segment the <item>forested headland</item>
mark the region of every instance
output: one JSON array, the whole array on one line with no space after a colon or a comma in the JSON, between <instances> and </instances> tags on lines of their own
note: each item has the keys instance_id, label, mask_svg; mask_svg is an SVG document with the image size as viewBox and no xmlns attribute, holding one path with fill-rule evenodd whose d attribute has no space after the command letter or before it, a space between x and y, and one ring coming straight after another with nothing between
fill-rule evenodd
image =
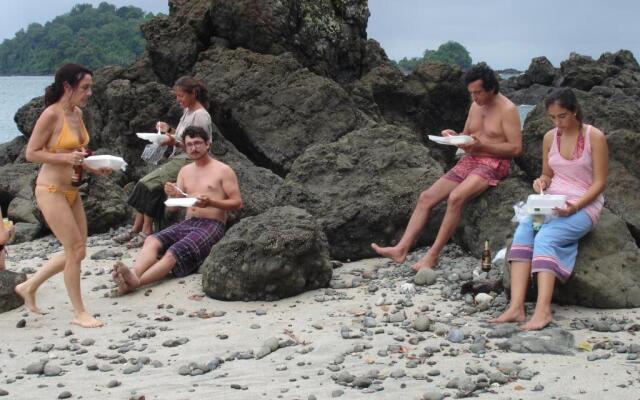
<instances>
[{"instance_id":1,"label":"forested headland","mask_svg":"<svg viewBox=\"0 0 640 400\"><path fill-rule=\"evenodd\" d=\"M0 46L0 75L42 75L53 74L60 65L66 62L76 62L95 70L109 64L128 65L145 50L145 42L139 25L155 15L136 7L128 6L118 8L103 1L96 9L90 4L79 4L74 6L70 12L57 17L43 25L38 23L31 23L26 30L22 29L16 33L14 38L4 40Z\"/></svg>"},{"instance_id":2,"label":"forested headland","mask_svg":"<svg viewBox=\"0 0 640 400\"><path fill-rule=\"evenodd\" d=\"M460 43L453 41L449 41L439 46L437 50L425 50L422 57L417 57L409 58L405 57L398 61L394 61L395 65L408 72L415 70L418 65L429 63L442 63L459 66L463 69L467 69L471 66L472 62L469 51Z\"/></svg>"}]
</instances>

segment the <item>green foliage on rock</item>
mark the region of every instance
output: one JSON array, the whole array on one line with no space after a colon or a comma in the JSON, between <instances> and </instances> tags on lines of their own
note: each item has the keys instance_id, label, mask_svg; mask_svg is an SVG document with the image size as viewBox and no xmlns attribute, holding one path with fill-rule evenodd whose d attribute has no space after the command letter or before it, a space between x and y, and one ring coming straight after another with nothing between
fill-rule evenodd
<instances>
[{"instance_id":1,"label":"green foliage on rock","mask_svg":"<svg viewBox=\"0 0 640 400\"><path fill-rule=\"evenodd\" d=\"M425 50L422 57L407 58L405 57L394 64L407 71L413 71L420 65L426 63L442 63L459 66L463 69L469 68L472 64L472 60L468 51L462 44L454 41L449 41L439 46L437 50Z\"/></svg>"},{"instance_id":2,"label":"green foliage on rock","mask_svg":"<svg viewBox=\"0 0 640 400\"><path fill-rule=\"evenodd\" d=\"M4 40L0 46L0 75L52 74L64 62L76 62L93 69L112 64L127 65L131 63L144 51L145 42L140 29L140 24L154 16L136 7L128 6L118 8L103 1L96 9L90 4L79 4L74 6L70 12L57 17L43 25L36 23L30 24L26 30L22 29L16 33L14 38Z\"/></svg>"}]
</instances>

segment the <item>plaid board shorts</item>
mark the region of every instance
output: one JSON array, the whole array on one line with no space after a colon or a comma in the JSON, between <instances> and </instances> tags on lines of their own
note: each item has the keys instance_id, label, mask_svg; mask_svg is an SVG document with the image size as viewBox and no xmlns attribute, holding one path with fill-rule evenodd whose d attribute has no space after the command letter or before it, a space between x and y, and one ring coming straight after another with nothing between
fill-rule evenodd
<instances>
[{"instance_id":1,"label":"plaid board shorts","mask_svg":"<svg viewBox=\"0 0 640 400\"><path fill-rule=\"evenodd\" d=\"M190 218L169 227L153 235L156 238L160 241L164 250L170 251L176 260L176 264L171 272L177 277L183 277L191 274L198 270L199 267L210 253L212 246L220 240L224 236L225 230L225 224L219 220L200 218Z\"/></svg>"},{"instance_id":2,"label":"plaid board shorts","mask_svg":"<svg viewBox=\"0 0 640 400\"><path fill-rule=\"evenodd\" d=\"M466 155L460 159L454 167L446 173L443 177L454 182L461 183L468 175L477 175L487 180L490 186L495 186L509 174L511 158L501 158L489 156L480 156Z\"/></svg>"}]
</instances>

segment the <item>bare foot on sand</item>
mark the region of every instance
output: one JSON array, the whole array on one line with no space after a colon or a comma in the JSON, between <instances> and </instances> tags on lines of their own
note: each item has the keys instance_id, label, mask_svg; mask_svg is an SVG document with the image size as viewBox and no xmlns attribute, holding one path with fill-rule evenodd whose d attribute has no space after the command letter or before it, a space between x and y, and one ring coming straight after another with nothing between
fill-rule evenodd
<instances>
[{"instance_id":1,"label":"bare foot on sand","mask_svg":"<svg viewBox=\"0 0 640 400\"><path fill-rule=\"evenodd\" d=\"M519 328L524 331L535 330L540 330L544 328L551 323L552 319L552 314L549 312L534 312L534 313L530 320Z\"/></svg>"},{"instance_id":2,"label":"bare foot on sand","mask_svg":"<svg viewBox=\"0 0 640 400\"><path fill-rule=\"evenodd\" d=\"M525 322L526 318L525 312L523 308L508 308L505 312L498 317L487 322L492 323L499 323L520 322Z\"/></svg>"},{"instance_id":3,"label":"bare foot on sand","mask_svg":"<svg viewBox=\"0 0 640 400\"><path fill-rule=\"evenodd\" d=\"M412 269L417 272L418 271L425 268L434 269L437 265L438 258L436 255L435 257L431 255L429 251L417 262L417 263L412 266Z\"/></svg>"},{"instance_id":4,"label":"bare foot on sand","mask_svg":"<svg viewBox=\"0 0 640 400\"><path fill-rule=\"evenodd\" d=\"M115 265L114 268L116 272L116 282L118 286L118 293L122 295L131 291L135 289L139 286L140 282L138 276L122 262L118 261Z\"/></svg>"},{"instance_id":5,"label":"bare foot on sand","mask_svg":"<svg viewBox=\"0 0 640 400\"><path fill-rule=\"evenodd\" d=\"M27 282L23 282L15 287L14 291L22 298L27 309L31 312L42 315L47 314L40 309L36 306L35 292L30 291L25 287Z\"/></svg>"},{"instance_id":6,"label":"bare foot on sand","mask_svg":"<svg viewBox=\"0 0 640 400\"><path fill-rule=\"evenodd\" d=\"M402 264L406 259L407 251L397 247L398 246L390 247L381 247L374 243L372 243L371 246L374 251L379 255L383 257L388 258L392 260L397 263Z\"/></svg>"},{"instance_id":7,"label":"bare foot on sand","mask_svg":"<svg viewBox=\"0 0 640 400\"><path fill-rule=\"evenodd\" d=\"M75 318L70 323L86 328L95 328L104 326L104 323L98 320L91 316L88 312L84 311L84 312L77 314Z\"/></svg>"}]
</instances>

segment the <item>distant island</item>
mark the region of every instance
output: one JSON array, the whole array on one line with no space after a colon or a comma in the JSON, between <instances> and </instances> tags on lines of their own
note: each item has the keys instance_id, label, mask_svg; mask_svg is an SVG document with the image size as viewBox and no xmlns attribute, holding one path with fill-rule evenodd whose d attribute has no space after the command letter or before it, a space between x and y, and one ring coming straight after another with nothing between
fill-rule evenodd
<instances>
[{"instance_id":1,"label":"distant island","mask_svg":"<svg viewBox=\"0 0 640 400\"><path fill-rule=\"evenodd\" d=\"M70 12L57 17L43 25L36 23L30 24L26 31L22 29L16 33L14 38L4 40L0 46L0 75L51 75L62 64L70 61L79 63L94 70L110 64L129 65L144 51L146 44L140 29L140 24L155 16L136 7L128 6L117 8L113 5L103 2L96 8L89 4L79 4L74 6Z\"/></svg>"},{"instance_id":2,"label":"distant island","mask_svg":"<svg viewBox=\"0 0 640 400\"><path fill-rule=\"evenodd\" d=\"M431 50L427 49L423 52L423 56L410 58L405 57L398 61L391 60L394 64L406 73L409 73L415 70L419 65L429 63L442 63L459 66L464 70L469 68L472 64L472 59L468 50L461 44L455 41L449 41L439 46L437 50Z\"/></svg>"}]
</instances>

